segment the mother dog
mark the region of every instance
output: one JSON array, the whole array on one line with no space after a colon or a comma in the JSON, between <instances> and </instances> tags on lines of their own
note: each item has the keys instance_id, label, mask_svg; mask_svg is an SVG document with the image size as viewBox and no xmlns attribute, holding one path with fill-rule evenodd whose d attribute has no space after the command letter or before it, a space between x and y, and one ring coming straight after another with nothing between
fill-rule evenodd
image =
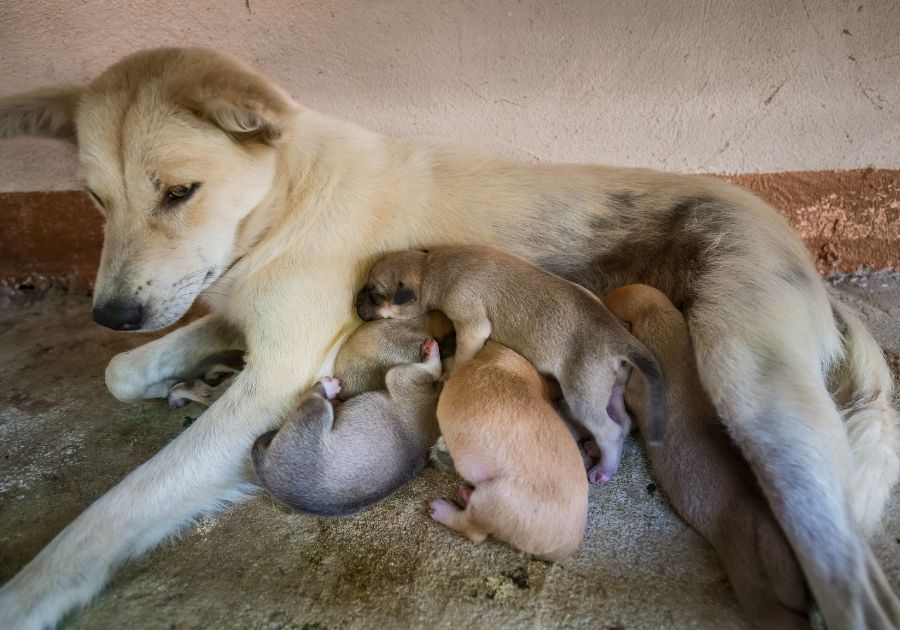
<instances>
[{"instance_id":1,"label":"mother dog","mask_svg":"<svg viewBox=\"0 0 900 630\"><path fill-rule=\"evenodd\" d=\"M433 140L389 138L305 109L251 69L216 53L193 49L157 49L130 55L87 86L36 91L0 101L0 136L41 135L77 141L81 178L106 219L106 237L94 297L94 317L99 323L119 330L154 330L170 325L203 293L214 313L111 360L106 375L109 390L122 401L164 396L168 386L207 355L245 340L248 363L227 393L184 433L87 509L0 590L0 628L46 627L99 591L117 565L153 546L199 515L249 492L248 454L255 437L277 426L300 391L328 370L337 346L356 324L351 303L369 264L386 251L461 243L496 245L599 292L636 281L659 287L686 313L704 385L755 471L799 559L830 628L890 628L900 623L900 607L861 532L877 523L898 471L896 413L889 407L891 380L880 350L855 316L829 298L801 242L774 211L751 194L717 180L640 170L576 165L532 166Z\"/></svg>"}]
</instances>

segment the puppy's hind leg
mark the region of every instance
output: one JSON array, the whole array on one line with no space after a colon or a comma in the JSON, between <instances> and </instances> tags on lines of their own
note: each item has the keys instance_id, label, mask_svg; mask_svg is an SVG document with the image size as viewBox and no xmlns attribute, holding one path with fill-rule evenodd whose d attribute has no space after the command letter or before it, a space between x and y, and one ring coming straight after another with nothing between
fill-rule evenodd
<instances>
[{"instance_id":1,"label":"puppy's hind leg","mask_svg":"<svg viewBox=\"0 0 900 630\"><path fill-rule=\"evenodd\" d=\"M599 452L600 462L591 468L587 476L591 483L601 485L610 480L619 467L625 440L630 429L631 422L624 405L624 387L628 375L626 370L618 374L600 374L595 371L583 371L579 371L560 380L560 384L565 401L566 412L572 420L580 424L591 434Z\"/></svg>"},{"instance_id":2,"label":"puppy's hind leg","mask_svg":"<svg viewBox=\"0 0 900 630\"><path fill-rule=\"evenodd\" d=\"M432 519L450 528L477 543L483 542L487 538L487 533L473 522L470 508L461 509L451 501L444 499L437 499L430 504L429 513Z\"/></svg>"}]
</instances>

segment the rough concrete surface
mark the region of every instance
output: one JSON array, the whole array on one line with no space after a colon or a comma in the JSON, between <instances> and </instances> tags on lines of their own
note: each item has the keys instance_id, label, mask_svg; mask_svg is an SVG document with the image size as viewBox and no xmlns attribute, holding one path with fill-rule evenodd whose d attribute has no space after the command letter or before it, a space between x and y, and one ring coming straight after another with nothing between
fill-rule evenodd
<instances>
[{"instance_id":1,"label":"rough concrete surface","mask_svg":"<svg viewBox=\"0 0 900 630\"><path fill-rule=\"evenodd\" d=\"M338 520L294 514L262 495L215 517L202 519L180 537L126 566L92 605L66 619L67 628L268 628L435 627L746 628L717 560L701 538L678 519L648 473L642 445L629 441L622 469L609 485L591 490L589 526L582 551L566 566L535 561L496 542L474 545L428 519L424 508L429 499L452 492L457 482L451 473L430 468L393 498L358 516ZM113 333L91 323L88 299L53 291L38 301L13 295L0 308L0 582L9 578L82 509L182 430L186 418L198 415L197 407L173 411L154 400L128 406L115 401L104 388L103 371L112 355L148 340L147 336ZM835 286L840 296L857 307L896 364L900 349L900 274L846 275ZM900 583L900 505L895 491L883 531L873 538L874 549L895 589Z\"/></svg>"}]
</instances>

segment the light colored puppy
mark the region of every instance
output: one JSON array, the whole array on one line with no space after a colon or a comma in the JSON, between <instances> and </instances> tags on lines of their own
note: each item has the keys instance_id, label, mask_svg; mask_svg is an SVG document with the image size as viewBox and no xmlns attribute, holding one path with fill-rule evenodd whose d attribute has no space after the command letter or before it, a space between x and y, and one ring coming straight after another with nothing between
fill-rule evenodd
<instances>
[{"instance_id":1,"label":"light colored puppy","mask_svg":"<svg viewBox=\"0 0 900 630\"><path fill-rule=\"evenodd\" d=\"M341 390L338 379L325 377L303 397L295 414L284 426L261 436L253 445L252 456L257 475L264 486L277 499L301 511L326 516L348 515L357 512L389 496L425 467L429 449L440 435L435 413L440 389L438 381L442 373L438 343L432 339L420 341L422 362L396 365L385 373L385 390L361 392L335 408L331 402Z\"/></svg>"},{"instance_id":2,"label":"light colored puppy","mask_svg":"<svg viewBox=\"0 0 900 630\"><path fill-rule=\"evenodd\" d=\"M476 487L461 486L459 492L464 509L445 499L436 500L429 506L432 518L479 543L489 535L541 558L560 561L577 552L584 534L587 515L588 492L580 450L551 403L547 382L526 359L502 345L488 341L470 362L458 368L445 384L439 401L437 413L441 431L458 473Z\"/></svg>"},{"instance_id":3,"label":"light colored puppy","mask_svg":"<svg viewBox=\"0 0 900 630\"><path fill-rule=\"evenodd\" d=\"M648 412L653 429L651 442L661 441L665 396L662 374L653 355L630 335L596 297L583 288L540 269L516 257L486 246L456 246L423 252L412 250L386 255L374 264L355 303L361 319L417 317L431 309L441 310L451 320L456 331L455 366L461 366L471 359L490 338L525 356L542 374L551 376L559 383L569 417L592 435L601 452L600 462L589 471L590 482L604 484L616 471L631 423L623 403L624 388L631 365L639 370L647 382Z\"/></svg>"},{"instance_id":4,"label":"light colored puppy","mask_svg":"<svg viewBox=\"0 0 900 630\"><path fill-rule=\"evenodd\" d=\"M666 379L667 434L664 448L649 450L649 456L654 476L680 515L713 546L725 568L737 599L753 623L760 628L809 628L808 615L810 602L802 571L749 466L726 432L700 382L685 318L661 292L645 285L630 285L612 292L604 301L613 314L630 325L631 332L655 354L661 365ZM636 375L627 382L625 399L645 438L650 434L643 379Z\"/></svg>"},{"instance_id":5,"label":"light colored puppy","mask_svg":"<svg viewBox=\"0 0 900 630\"><path fill-rule=\"evenodd\" d=\"M166 396L171 385L209 354L232 348L236 331L247 345L247 364L226 393L181 435L93 504L0 590L0 627L43 628L94 596L118 566L175 533L195 517L252 492L248 453L257 436L277 427L300 393L330 371L340 342L357 326L351 300L373 260L390 251L453 244L494 245L601 294L634 281L656 286L686 313L703 386L758 476L832 628L897 626L898 604L861 531L876 526L898 475L897 415L890 405L892 384L884 356L854 314L830 299L800 239L774 210L750 193L717 179L607 166L526 164L439 140L384 136L309 110L258 73L228 56L201 49L153 49L129 55L88 84L37 90L0 100L0 138L29 134L66 139L77 144L80 177L106 219L104 247L94 293L95 319L120 330L156 330L174 323L201 296L213 313L111 360L105 375L109 389L121 401Z\"/></svg>"}]
</instances>

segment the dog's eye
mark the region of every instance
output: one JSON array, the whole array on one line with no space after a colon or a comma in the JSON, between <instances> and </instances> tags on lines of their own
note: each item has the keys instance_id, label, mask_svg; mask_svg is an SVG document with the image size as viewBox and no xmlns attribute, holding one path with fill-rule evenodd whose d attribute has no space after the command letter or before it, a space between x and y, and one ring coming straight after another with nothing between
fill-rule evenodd
<instances>
[{"instance_id":1,"label":"dog's eye","mask_svg":"<svg viewBox=\"0 0 900 630\"><path fill-rule=\"evenodd\" d=\"M166 188L164 201L165 205L170 206L184 202L191 197L198 188L199 188L200 184L195 182L196 183L182 184Z\"/></svg>"},{"instance_id":2,"label":"dog's eye","mask_svg":"<svg viewBox=\"0 0 900 630\"><path fill-rule=\"evenodd\" d=\"M87 192L91 195L93 199L100 207L105 209L105 205L101 199L93 190L87 188Z\"/></svg>"}]
</instances>

